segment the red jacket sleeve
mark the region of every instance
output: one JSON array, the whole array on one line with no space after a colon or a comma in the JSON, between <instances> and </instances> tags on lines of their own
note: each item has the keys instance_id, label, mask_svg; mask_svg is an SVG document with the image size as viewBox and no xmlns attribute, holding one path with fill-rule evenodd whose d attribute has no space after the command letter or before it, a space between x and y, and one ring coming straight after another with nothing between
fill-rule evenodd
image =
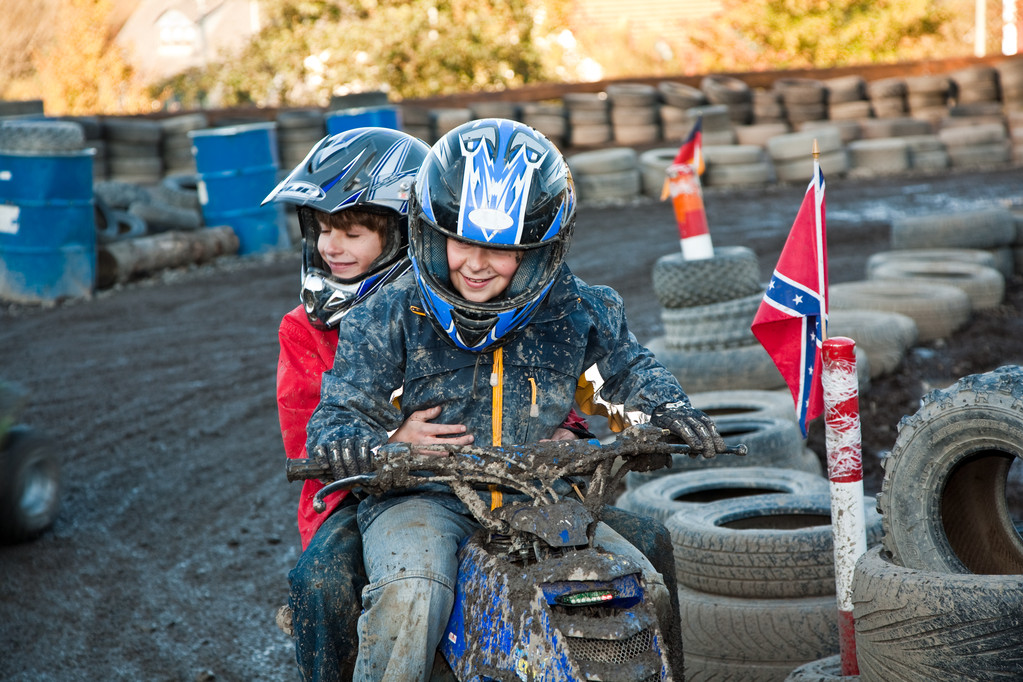
<instances>
[{"instance_id":1,"label":"red jacket sleeve","mask_svg":"<svg viewBox=\"0 0 1023 682\"><path fill-rule=\"evenodd\" d=\"M298 306L283 318L279 330L280 351L277 370L277 403L283 443L287 458L305 458L306 426L319 401L322 374L332 366L338 341L337 330L321 331L311 326L302 306ZM324 485L318 480L308 480L303 483L298 506L298 528L304 550L323 521L348 493L344 491L326 497L327 509L321 514L312 509L313 497Z\"/></svg>"}]
</instances>

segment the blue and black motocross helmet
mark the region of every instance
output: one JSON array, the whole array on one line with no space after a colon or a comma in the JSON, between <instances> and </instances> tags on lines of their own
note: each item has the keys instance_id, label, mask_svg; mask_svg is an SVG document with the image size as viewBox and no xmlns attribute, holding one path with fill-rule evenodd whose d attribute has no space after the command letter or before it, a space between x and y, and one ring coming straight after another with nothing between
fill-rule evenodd
<instances>
[{"instance_id":1,"label":"blue and black motocross helmet","mask_svg":"<svg viewBox=\"0 0 1023 682\"><path fill-rule=\"evenodd\" d=\"M301 300L312 325L322 329L334 328L349 310L385 284L408 270L407 249L408 242L407 225L409 197L415 175L429 150L429 145L401 131L384 128L359 128L325 137L313 147L306 157L263 201L296 205L302 237ZM380 214L390 218L383 251L362 275L347 280L334 277L316 247L320 229L315 212L334 213L348 209Z\"/></svg>"},{"instance_id":2,"label":"blue and black motocross helmet","mask_svg":"<svg viewBox=\"0 0 1023 682\"><path fill-rule=\"evenodd\" d=\"M442 337L460 349L479 352L501 346L528 324L554 282L566 257L575 221L576 197L572 177L563 156L545 136L527 125L506 119L482 119L463 124L443 136L432 148L416 177L409 216L410 250L413 270L428 316ZM484 303L469 302L453 288L448 274L447 239L487 248L516 251L522 259L507 289L500 296Z\"/></svg>"}]
</instances>

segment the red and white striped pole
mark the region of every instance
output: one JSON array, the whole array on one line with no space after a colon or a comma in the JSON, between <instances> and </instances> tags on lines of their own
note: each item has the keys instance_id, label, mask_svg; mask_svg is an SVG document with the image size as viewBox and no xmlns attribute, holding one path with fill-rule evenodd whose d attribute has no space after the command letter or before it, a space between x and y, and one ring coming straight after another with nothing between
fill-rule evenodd
<instances>
[{"instance_id":1,"label":"red and white striped pole","mask_svg":"<svg viewBox=\"0 0 1023 682\"><path fill-rule=\"evenodd\" d=\"M839 618L840 656L843 677L859 675L852 608L852 581L855 563L866 550L866 539L862 466L861 431L858 398L858 382L853 339L835 336L824 341L822 345L823 371L821 375L825 413L825 432L833 534L836 584Z\"/></svg>"},{"instance_id":2,"label":"red and white striped pole","mask_svg":"<svg viewBox=\"0 0 1023 682\"><path fill-rule=\"evenodd\" d=\"M713 257L713 247L708 227L702 196L702 190L698 170L689 164L679 163L668 167L667 171L669 188L680 236L680 246L685 260L709 259Z\"/></svg>"}]
</instances>

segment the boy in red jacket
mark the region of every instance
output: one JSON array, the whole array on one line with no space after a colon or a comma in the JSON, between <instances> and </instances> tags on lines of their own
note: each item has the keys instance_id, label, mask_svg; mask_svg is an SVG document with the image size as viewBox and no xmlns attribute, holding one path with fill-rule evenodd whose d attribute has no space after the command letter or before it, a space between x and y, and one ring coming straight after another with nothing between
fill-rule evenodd
<instances>
[{"instance_id":1,"label":"boy in red jacket","mask_svg":"<svg viewBox=\"0 0 1023 682\"><path fill-rule=\"evenodd\" d=\"M348 311L407 270L407 197L414 175L429 149L424 142L398 131L380 128L363 128L333 135L322 140L265 200L296 205L302 236L301 304L283 318L279 329L280 353L277 374L277 397L284 449L288 458L305 458L306 423L319 402L321 375L333 365L338 343L338 326ZM328 497L324 514L312 510L313 497L324 485L318 480L305 481L298 504L298 527L304 552L289 576L297 658L303 679L349 680L357 646L355 626L365 580L360 537L356 521L357 500L346 491ZM471 443L463 425L430 424L438 409L415 412L391 437L405 442L430 443L442 436L455 443Z\"/></svg>"}]
</instances>

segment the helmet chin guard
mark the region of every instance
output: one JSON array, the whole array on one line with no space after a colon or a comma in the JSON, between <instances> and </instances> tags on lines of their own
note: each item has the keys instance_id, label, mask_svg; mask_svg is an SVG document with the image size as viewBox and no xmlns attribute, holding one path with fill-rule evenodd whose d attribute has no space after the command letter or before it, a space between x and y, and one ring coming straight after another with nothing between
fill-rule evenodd
<instances>
[{"instance_id":1,"label":"helmet chin guard","mask_svg":"<svg viewBox=\"0 0 1023 682\"><path fill-rule=\"evenodd\" d=\"M441 336L460 349L479 352L495 348L513 338L530 320L552 286L565 259L574 226L576 201L573 179L562 155L547 138L527 125L504 119L482 119L454 128L433 146L422 166L413 189L409 216L410 248L413 270L427 313ZM515 251L521 260L505 292L484 303L468 301L452 287L447 260L447 243L449 239L484 248Z\"/></svg>"},{"instance_id":2,"label":"helmet chin guard","mask_svg":"<svg viewBox=\"0 0 1023 682\"><path fill-rule=\"evenodd\" d=\"M336 327L345 313L385 284L408 270L406 256L408 243L407 222L410 194L415 175L430 148L424 142L403 132L385 128L359 128L325 137L312 148L305 158L263 201L290 204L296 206L302 238L301 301L312 324L320 329ZM317 245L320 229L316 212L331 214L350 209L389 217L383 252L370 265L366 271L355 278L341 279L334 276L320 255Z\"/></svg>"}]
</instances>

